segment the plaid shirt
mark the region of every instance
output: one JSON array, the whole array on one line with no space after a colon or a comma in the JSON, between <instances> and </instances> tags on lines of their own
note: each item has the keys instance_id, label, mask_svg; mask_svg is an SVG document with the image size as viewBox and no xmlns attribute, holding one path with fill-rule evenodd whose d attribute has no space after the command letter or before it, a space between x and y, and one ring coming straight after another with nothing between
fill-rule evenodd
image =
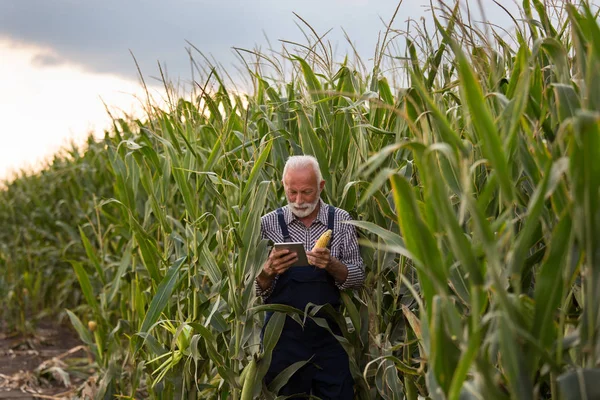
<instances>
[{"instance_id":1,"label":"plaid shirt","mask_svg":"<svg viewBox=\"0 0 600 400\"><path fill-rule=\"evenodd\" d=\"M362 257L361 257L357 240L357 234L354 226L342 222L351 220L349 213L336 207L335 212L335 222L333 232L333 241L330 246L331 256L337 259L348 267L348 275L345 282L336 282L336 286L341 290L358 288L362 286L365 277ZM302 242L306 251L311 250L318 239L327 229L329 205L320 200L318 215L309 228L307 227L293 215L288 206L283 207L284 218L292 241L297 242ZM276 211L264 215L261 219L261 233L263 239L269 239L276 243L284 242ZM265 301L274 290L278 277L277 275L271 286L263 291L255 280L256 295L262 296Z\"/></svg>"}]
</instances>

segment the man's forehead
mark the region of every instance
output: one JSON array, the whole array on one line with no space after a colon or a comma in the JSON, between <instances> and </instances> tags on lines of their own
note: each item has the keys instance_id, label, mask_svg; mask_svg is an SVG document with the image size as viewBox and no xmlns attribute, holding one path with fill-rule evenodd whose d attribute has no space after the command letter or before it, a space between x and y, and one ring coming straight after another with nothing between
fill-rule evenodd
<instances>
[{"instance_id":1,"label":"man's forehead","mask_svg":"<svg viewBox=\"0 0 600 400\"><path fill-rule=\"evenodd\" d=\"M309 167L298 167L293 169L287 170L283 180L294 180L312 178L316 178L316 175L313 169Z\"/></svg>"}]
</instances>

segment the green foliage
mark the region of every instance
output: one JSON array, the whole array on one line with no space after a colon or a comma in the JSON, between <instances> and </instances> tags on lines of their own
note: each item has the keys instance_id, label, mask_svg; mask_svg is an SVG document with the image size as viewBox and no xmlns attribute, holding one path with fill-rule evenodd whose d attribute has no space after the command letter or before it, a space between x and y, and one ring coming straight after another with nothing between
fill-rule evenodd
<instances>
[{"instance_id":1,"label":"green foliage","mask_svg":"<svg viewBox=\"0 0 600 400\"><path fill-rule=\"evenodd\" d=\"M81 292L77 288L77 279L70 262L83 263L95 269L95 278L102 284L104 277L100 272L110 267L117 258L106 248L91 245L90 241L98 243L97 239L112 233L105 229L109 222L97 207L100 198L112 196L112 175L106 164L104 155L105 149L114 140L108 136L99 141L90 136L83 150L75 147L63 150L54 157L40 173L21 172L18 178L5 183L5 188L0 191L0 302L0 318L9 323L9 329L28 331L34 328L34 320L54 316L59 309L78 307L82 302Z\"/></svg>"},{"instance_id":2,"label":"green foliage","mask_svg":"<svg viewBox=\"0 0 600 400\"><path fill-rule=\"evenodd\" d=\"M13 322L35 309L76 308L66 313L84 341L92 347L102 376L101 394L161 398L271 398L301 364L290 366L268 388L260 385L286 314L300 325L309 317L322 326L317 310L329 313L343 331L338 339L349 354L357 398L509 399L594 397L600 359L600 271L600 163L600 71L600 31L594 13L584 1L579 9L569 4L561 14L540 1L523 1L524 26L516 26L516 45L464 18L459 7L434 12L436 35L406 35L406 55L390 58L386 33L370 76L345 62L336 65L320 39L289 57L291 76L276 75L283 60L277 55L250 53L272 66L246 63L254 90L248 95L226 86L219 70L210 67L197 92L169 104L168 111L152 105L145 121L117 121L103 142L90 141L87 151L56 159L44 172L15 179L0 196L0 262L5 263L0 289L9 301L2 311ZM305 310L259 303L252 284L268 252L260 238L260 216L285 202L279 182L286 157L304 152L318 157L327 183L323 199L350 212L360 232L367 272L365 291L343 293L344 312L310 306ZM259 347L265 311L275 311L265 331L265 346ZM93 338L82 321L97 320Z\"/></svg>"}]
</instances>

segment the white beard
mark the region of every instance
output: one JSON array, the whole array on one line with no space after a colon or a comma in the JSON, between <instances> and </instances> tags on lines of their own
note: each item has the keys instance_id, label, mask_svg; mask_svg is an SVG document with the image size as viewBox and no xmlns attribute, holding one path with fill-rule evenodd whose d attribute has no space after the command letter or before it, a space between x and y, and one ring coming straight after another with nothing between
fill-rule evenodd
<instances>
[{"instance_id":1,"label":"white beard","mask_svg":"<svg viewBox=\"0 0 600 400\"><path fill-rule=\"evenodd\" d=\"M293 214L298 218L302 218L306 217L312 213L315 209L319 202L320 197L316 197L318 198L312 203L304 203L300 204L296 203L292 203L288 201L288 205Z\"/></svg>"}]
</instances>

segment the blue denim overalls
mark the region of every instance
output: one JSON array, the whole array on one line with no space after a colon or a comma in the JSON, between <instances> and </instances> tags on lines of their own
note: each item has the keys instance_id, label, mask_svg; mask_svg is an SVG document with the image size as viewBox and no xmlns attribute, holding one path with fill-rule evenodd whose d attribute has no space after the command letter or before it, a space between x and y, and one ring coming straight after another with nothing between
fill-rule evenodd
<instances>
[{"instance_id":1,"label":"blue denim overalls","mask_svg":"<svg viewBox=\"0 0 600 400\"><path fill-rule=\"evenodd\" d=\"M287 316L281 336L273 352L271 364L264 380L268 385L282 370L294 363L312 358L311 362L297 371L280 391L279 395L310 394L325 399L337 399L344 400L353 398L353 382L349 368L348 356L344 349L332 335L309 318L303 327ZM340 305L340 294L332 276L324 270L313 265L290 267L286 272L280 275L273 292L266 301L267 304L286 304L304 311L307 304L312 303L317 305L330 304L337 310ZM285 241L290 243L291 239L284 218L283 211L280 207L277 211L279 224ZM328 222L328 229L333 230L335 219L335 208L329 205ZM341 331L335 322L330 321L329 326L336 335L340 335ZM265 325L273 313L268 312L266 316Z\"/></svg>"}]
</instances>

